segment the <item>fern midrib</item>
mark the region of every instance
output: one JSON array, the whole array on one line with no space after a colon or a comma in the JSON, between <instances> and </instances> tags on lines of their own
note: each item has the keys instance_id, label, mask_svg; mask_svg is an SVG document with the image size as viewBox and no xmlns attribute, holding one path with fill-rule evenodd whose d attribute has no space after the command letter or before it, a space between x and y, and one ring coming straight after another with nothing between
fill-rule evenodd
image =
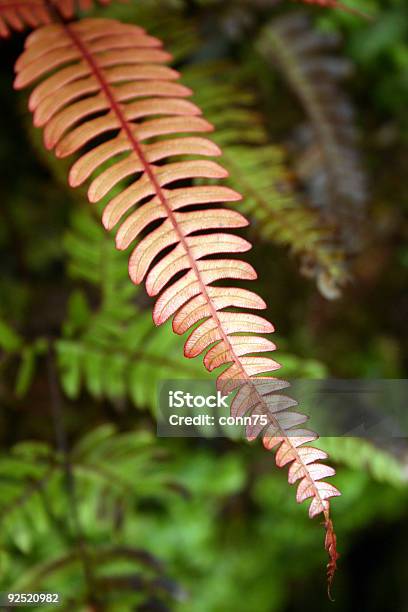
<instances>
[{"instance_id":1,"label":"fern midrib","mask_svg":"<svg viewBox=\"0 0 408 612\"><path fill-rule=\"evenodd\" d=\"M242 378L255 390L261 405L265 406L265 410L273 424L280 433L280 437L286 441L292 449L298 463L302 466L305 476L314 491L313 496L319 500L326 520L329 520L329 515L321 498L314 479L310 476L307 465L301 459L296 446L292 444L290 438L273 415L270 415L267 404L257 389L252 378L247 373L239 358L236 354L219 318L202 278L196 262L187 243L186 238L181 230L173 212L153 172L150 164L143 153L142 147L133 133L119 103L117 102L111 87L107 82L98 64L81 39L67 23L61 23L64 29L83 56L100 85L102 91L109 101L111 109L115 114L123 131L126 135L134 151L139 158L147 175L153 186L159 200L164 208L181 243L187 255L191 268L194 272L200 287L201 293L204 297L210 310L213 319L219 331L221 338L228 350L234 362L242 374Z\"/></svg>"}]
</instances>

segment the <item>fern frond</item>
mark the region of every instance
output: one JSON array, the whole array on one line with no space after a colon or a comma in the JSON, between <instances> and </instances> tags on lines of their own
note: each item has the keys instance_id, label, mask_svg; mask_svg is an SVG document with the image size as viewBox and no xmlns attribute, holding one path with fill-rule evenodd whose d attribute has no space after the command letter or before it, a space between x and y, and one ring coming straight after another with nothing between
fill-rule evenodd
<instances>
[{"instance_id":1,"label":"fern frond","mask_svg":"<svg viewBox=\"0 0 408 612\"><path fill-rule=\"evenodd\" d=\"M0 36L6 38L10 36L11 30L22 31L27 27L35 28L48 23L52 21L44 0L0 0Z\"/></svg>"},{"instance_id":2,"label":"fern frond","mask_svg":"<svg viewBox=\"0 0 408 612\"><path fill-rule=\"evenodd\" d=\"M157 398L156 391L159 381L167 379L189 379L203 377L198 364L182 361L180 353L180 344L166 325L152 334L150 314L133 309L137 319L133 324L116 329L107 327L112 320L106 312L101 314L83 338L75 339L59 339L55 344L62 387L70 398L77 398L83 385L90 395L96 399L107 398L114 402L129 396L135 405L140 408L148 407L155 412Z\"/></svg>"},{"instance_id":3,"label":"fern frond","mask_svg":"<svg viewBox=\"0 0 408 612\"><path fill-rule=\"evenodd\" d=\"M172 483L167 481L162 469L162 457L158 456L152 435L143 431L117 432L112 424L104 424L84 435L69 452L68 458L78 492L79 509L81 516L87 517L88 523L84 524L88 532L97 522L102 529L105 524L108 532L113 520L118 503L123 505L129 498L160 497L171 488ZM65 469L65 458L47 444L32 441L19 443L5 456L0 456L0 480L2 488L2 496L0 502L0 516L2 523L1 543L10 542L19 549L27 552L54 527L67 519ZM98 510L103 500L106 510L104 517Z\"/></svg>"},{"instance_id":4,"label":"fern frond","mask_svg":"<svg viewBox=\"0 0 408 612\"><path fill-rule=\"evenodd\" d=\"M100 300L97 308L91 308L82 290L72 293L68 306L68 317L63 326L63 337L56 340L55 345L61 384L65 393L71 398L77 398L83 386L91 396L98 399L106 398L114 402L129 397L138 408L149 407L154 413L156 405L156 383L163 379L202 378L202 370L194 360L184 360L182 353L182 341L169 330L168 325L152 330L150 312L144 311L137 305L138 289L129 282L126 266L126 254L115 249L110 238L88 209L74 212L70 230L64 241L66 251L69 257L68 268L70 278L92 284L100 294Z\"/></svg>"},{"instance_id":5,"label":"fern frond","mask_svg":"<svg viewBox=\"0 0 408 612\"><path fill-rule=\"evenodd\" d=\"M365 178L356 144L356 133L351 105L338 86L339 81L350 69L348 62L333 55L332 50L338 44L335 35L318 33L305 13L296 13L278 18L267 26L260 42L261 52L280 69L303 106L313 127L313 134L304 133L305 144L303 158L299 163L299 172L309 186L312 203L319 207L322 217L328 224L337 228L338 239L348 253L354 253L359 247L366 194Z\"/></svg>"},{"instance_id":6,"label":"fern frond","mask_svg":"<svg viewBox=\"0 0 408 612\"><path fill-rule=\"evenodd\" d=\"M278 466L290 465L289 482L298 481L297 501L311 498L310 517L323 513L326 527L326 548L330 557L328 569L330 586L337 561L336 542L329 512L329 499L340 494L337 488L321 479L333 474L335 470L317 462L327 454L302 444L315 440L317 434L298 428L307 420L305 416L286 410L295 403L288 399L281 403L271 392L288 385L273 378L257 378L280 367L274 360L255 355L275 348L272 342L261 336L274 330L266 319L247 311L265 309L265 302L252 291L238 287L213 286L213 282L226 279L249 280L257 278L255 270L243 260L218 255L246 252L251 246L246 240L227 231L247 226L247 220L238 212L220 207L218 202L237 202L242 196L229 187L217 185L188 186L192 179L218 179L227 177L226 169L207 157L220 156L219 146L198 134L212 131L212 125L202 118L200 108L185 99L192 92L176 82L179 73L163 65L171 57L161 49L159 41L150 37L140 28L109 20L88 19L78 23L47 26L28 36L25 53L17 61L16 88L22 88L42 79L31 94L29 104L36 125L44 127L44 144L62 158L82 150L81 155L71 168L69 179L71 186L78 186L99 170L88 190L89 201L97 202L115 190L103 212L103 225L110 230L119 225L115 242L119 249L126 249L138 240L129 260L129 275L135 284L145 283L149 296L158 296L152 315L157 326L173 317L173 330L179 334L190 332L184 348L185 357L193 357L205 352L204 363L208 371L225 366L217 381L218 387L224 394L235 392L234 405L248 411L266 414L269 424L261 433L266 448L280 447L275 458ZM250 403L244 401L245 393L250 395ZM121 185L126 178L129 186ZM224 310L232 307L241 311Z\"/></svg>"},{"instance_id":7,"label":"fern frond","mask_svg":"<svg viewBox=\"0 0 408 612\"><path fill-rule=\"evenodd\" d=\"M22 340L19 335L8 322L7 322L0 317L0 351L4 351L4 353L12 353L19 352L23 344Z\"/></svg>"},{"instance_id":8,"label":"fern frond","mask_svg":"<svg viewBox=\"0 0 408 612\"><path fill-rule=\"evenodd\" d=\"M202 41L200 22L201 20L187 14L184 3L176 4L172 2L165 2L160 3L160 10L158 10L158 4L154 1L134 3L132 7L133 22L144 29L151 35L159 39L171 53L173 58L173 62L185 64L194 57ZM113 17L121 21L121 13L123 13L123 18L126 18L124 11L118 11L118 6L115 2Z\"/></svg>"},{"instance_id":9,"label":"fern frond","mask_svg":"<svg viewBox=\"0 0 408 612\"><path fill-rule=\"evenodd\" d=\"M346 283L345 256L331 227L323 224L319 213L300 200L292 187L286 159L281 147L269 144L267 130L260 117L254 110L254 96L243 83L237 83L238 78L233 64L205 63L186 68L183 73L183 81L195 92L194 96L205 115L216 128L212 139L223 149L223 160L229 174L226 180L229 185L244 195L243 200L237 203L237 208L252 219L254 223L253 229L263 238L284 246L289 246L293 254L299 256L304 270L315 275L319 286L323 277L334 287L340 287ZM228 111L225 110L225 100L229 100ZM220 73L224 75L221 83L219 77Z\"/></svg>"},{"instance_id":10,"label":"fern frond","mask_svg":"<svg viewBox=\"0 0 408 612\"><path fill-rule=\"evenodd\" d=\"M106 610L118 610L118 598L127 608L120 606L120 610L131 609L136 606L140 609L157 609L165 611L170 610L167 603L185 599L186 595L182 588L166 574L163 563L155 556L145 550L125 545L104 545L100 546L88 542L81 547L73 546L58 556L52 550L52 557L35 565L7 585L15 591L57 590L54 585L60 585L64 577L67 584L71 585L68 603L63 608L72 610L95 609L97 605L94 601L102 601ZM93 591L89 593L89 582L83 572L83 559L84 555L92 568Z\"/></svg>"},{"instance_id":11,"label":"fern frond","mask_svg":"<svg viewBox=\"0 0 408 612\"><path fill-rule=\"evenodd\" d=\"M369 472L373 479L378 482L389 484L396 487L407 486L408 479L408 475L406 467L403 462L399 461L397 457L368 440L356 437L325 437L324 440L320 439L317 444L329 452L332 460L356 470L363 472Z\"/></svg>"},{"instance_id":12,"label":"fern frond","mask_svg":"<svg viewBox=\"0 0 408 612\"><path fill-rule=\"evenodd\" d=\"M64 18L70 18L74 16L77 10L89 10L95 2L105 5L109 4L111 0L47 0L7 0L0 0L0 37L6 38L10 36L11 30L22 31L27 28L36 28L54 21L51 10L54 9L58 10Z\"/></svg>"},{"instance_id":13,"label":"fern frond","mask_svg":"<svg viewBox=\"0 0 408 612\"><path fill-rule=\"evenodd\" d=\"M151 592L150 580L164 579L163 589L173 596L177 595L178 587L164 575L164 567L160 561L146 550L123 545L124 534L128 533L129 524L140 526L134 511L137 503L147 499L165 504L171 493L178 494L185 489L170 479L163 470L163 453L157 450L153 436L145 431L117 432L114 425L104 424L84 435L64 457L45 443L27 441L15 445L7 455L0 456L0 480L2 491L0 502L0 516L2 523L0 545L4 558L10 557L10 563L5 563L0 581L0 588L42 589L61 590L61 581L75 587L70 589L69 600L63 603L70 609L83 609L88 597L89 578L81 562L85 554L92 564L92 578L106 605L112 592L119 589L123 597L130 596L129 607L145 591ZM67 491L66 468L68 463L77 494L75 504ZM101 547L95 543L101 541L110 543Z\"/></svg>"}]
</instances>

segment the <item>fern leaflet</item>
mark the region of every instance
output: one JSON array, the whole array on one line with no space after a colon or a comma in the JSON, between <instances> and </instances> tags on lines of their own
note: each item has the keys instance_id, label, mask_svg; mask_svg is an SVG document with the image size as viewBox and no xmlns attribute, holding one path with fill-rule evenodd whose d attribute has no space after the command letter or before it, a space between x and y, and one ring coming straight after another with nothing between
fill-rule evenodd
<instances>
[{"instance_id":1,"label":"fern leaflet","mask_svg":"<svg viewBox=\"0 0 408 612\"><path fill-rule=\"evenodd\" d=\"M27 27L36 28L49 23L53 21L51 11L56 8L65 19L73 18L77 8L81 10L89 10L94 5L94 0L5 0L0 0L0 37L9 37L11 30L22 31ZM105 5L109 4L110 0L95 0L101 4Z\"/></svg>"}]
</instances>

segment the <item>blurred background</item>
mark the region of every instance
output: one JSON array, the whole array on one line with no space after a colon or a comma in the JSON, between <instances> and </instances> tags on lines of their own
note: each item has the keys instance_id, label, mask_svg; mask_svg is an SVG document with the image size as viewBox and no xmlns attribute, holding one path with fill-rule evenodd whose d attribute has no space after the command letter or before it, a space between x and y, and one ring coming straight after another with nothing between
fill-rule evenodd
<instances>
[{"instance_id":1,"label":"blurred background","mask_svg":"<svg viewBox=\"0 0 408 612\"><path fill-rule=\"evenodd\" d=\"M319 445L329 452L338 473L334 482L344 494L332 503L341 558L334 588L335 603L326 597L324 532L318 520L309 521L306 507L297 505L285 471L275 469L273 456L256 445L224 439L157 439L154 420L157 386L164 379L203 377L202 364L182 358L182 341L167 327L153 328L149 299L127 280L127 253L118 252L98 221L101 209L88 204L83 191L66 187L67 164L44 152L39 131L32 128L25 94L12 92L13 65L24 45L23 33L1 43L0 218L0 518L0 591L60 591L66 610L169 610L195 612L291 612L306 610L408 611L408 446L405 440L388 439L375 442L350 438L321 438ZM93 12L138 24L162 39L206 116L218 128L213 138L223 147L231 185L245 195L240 208L252 220L247 236L256 245L249 257L260 274L255 288L269 303L269 315L276 327L282 378L404 378L407 364L408 170L408 7L404 0L356 0L353 4L373 19L282 0L133 0Z\"/></svg>"}]
</instances>

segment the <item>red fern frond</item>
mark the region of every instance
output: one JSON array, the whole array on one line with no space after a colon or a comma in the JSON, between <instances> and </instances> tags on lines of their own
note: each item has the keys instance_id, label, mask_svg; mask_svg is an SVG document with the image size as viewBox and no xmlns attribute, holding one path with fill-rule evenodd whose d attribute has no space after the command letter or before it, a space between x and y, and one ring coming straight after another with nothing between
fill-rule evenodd
<instances>
[{"instance_id":1,"label":"red fern frond","mask_svg":"<svg viewBox=\"0 0 408 612\"><path fill-rule=\"evenodd\" d=\"M0 37L7 38L10 34L11 30L22 31L27 27L34 28L51 23L54 19L51 13L52 9L57 9L62 16L67 19L73 17L77 10L88 10L92 8L94 4L94 0L0 0ZM109 4L111 0L95 0L103 5Z\"/></svg>"},{"instance_id":2,"label":"red fern frond","mask_svg":"<svg viewBox=\"0 0 408 612\"><path fill-rule=\"evenodd\" d=\"M251 244L228 231L246 226L247 220L238 212L220 207L219 202L236 202L241 196L230 188L214 184L197 186L189 185L193 179L222 179L228 174L223 167L207 158L220 155L220 150L214 143L198 134L212 131L212 127L201 115L199 108L187 100L191 90L176 82L179 73L162 64L170 59L158 40L149 36L140 28L109 20L88 19L78 23L46 26L30 35L24 52L17 62L15 87L21 88L41 80L32 93L29 102L36 126L44 127L44 144L62 158L87 148L71 168L69 179L71 186L77 186L93 175L88 193L91 203L109 197L103 213L103 224L109 230L119 226L116 236L117 248L124 249L138 241L130 257L129 274L134 283L145 282L148 295L157 297L153 317L157 326L173 316L173 330L179 334L191 331L184 347L186 358L205 353L204 363L208 371L225 366L217 381L218 387L224 393L236 392L232 406L233 414L248 413L268 415L268 427L247 429L248 439L262 435L265 447L271 449L277 446L276 463L280 467L290 464L289 483L298 482L297 502L311 498L310 517L324 514L326 529L326 547L330 556L329 579L331 583L337 557L335 538L329 513L329 499L340 494L337 489L321 479L334 474L333 469L318 462L327 457L325 452L303 444L316 440L316 434L298 427L306 420L305 416L288 409L297 402L273 393L289 384L265 375L280 367L278 363L258 354L275 349L274 344L260 335L273 332L273 327L266 319L247 311L265 309L265 302L253 292L241 288L213 286L212 282L227 279L256 279L256 272L247 262L219 255L246 252ZM231 307L241 312L224 310Z\"/></svg>"}]
</instances>

